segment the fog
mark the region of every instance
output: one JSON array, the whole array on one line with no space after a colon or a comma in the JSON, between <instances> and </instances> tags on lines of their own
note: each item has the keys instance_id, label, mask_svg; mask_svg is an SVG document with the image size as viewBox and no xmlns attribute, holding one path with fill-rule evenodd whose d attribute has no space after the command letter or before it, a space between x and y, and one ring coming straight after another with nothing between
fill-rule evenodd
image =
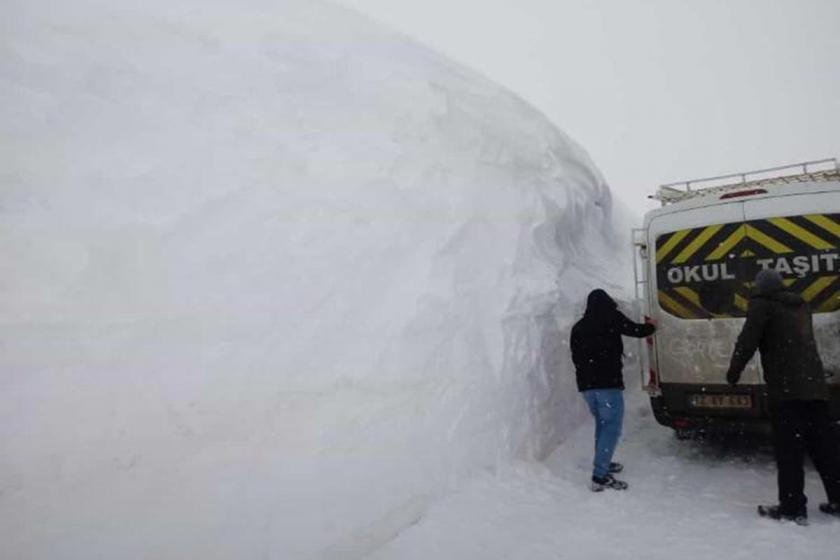
<instances>
[{"instance_id":1,"label":"fog","mask_svg":"<svg viewBox=\"0 0 840 560\"><path fill-rule=\"evenodd\" d=\"M644 199L660 184L840 155L840 79L836 59L840 49L840 3L832 0L752 2L747 0L694 2L684 0L448 0L339 0L410 35L481 72L528 100L587 149L619 198L639 213L656 205Z\"/></svg>"}]
</instances>

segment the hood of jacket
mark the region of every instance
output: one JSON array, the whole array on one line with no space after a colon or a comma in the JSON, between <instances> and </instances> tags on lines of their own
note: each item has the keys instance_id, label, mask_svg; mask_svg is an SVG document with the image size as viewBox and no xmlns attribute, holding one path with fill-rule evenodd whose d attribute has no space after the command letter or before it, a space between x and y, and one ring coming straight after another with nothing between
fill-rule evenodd
<instances>
[{"instance_id":1,"label":"hood of jacket","mask_svg":"<svg viewBox=\"0 0 840 560\"><path fill-rule=\"evenodd\" d=\"M778 272L772 269L766 269L759 272L756 277L753 293L753 297L760 297L771 300L776 301L785 305L798 306L805 303L804 299L798 294L790 291L785 287L782 277Z\"/></svg>"},{"instance_id":2,"label":"hood of jacket","mask_svg":"<svg viewBox=\"0 0 840 560\"><path fill-rule=\"evenodd\" d=\"M617 303L602 289L595 289L587 296L587 304L584 317L608 317L613 311L617 309Z\"/></svg>"},{"instance_id":3,"label":"hood of jacket","mask_svg":"<svg viewBox=\"0 0 840 560\"><path fill-rule=\"evenodd\" d=\"M784 285L782 277L776 270L770 269L764 269L759 271L754 280L754 291L755 295L767 295L784 289Z\"/></svg>"}]
</instances>

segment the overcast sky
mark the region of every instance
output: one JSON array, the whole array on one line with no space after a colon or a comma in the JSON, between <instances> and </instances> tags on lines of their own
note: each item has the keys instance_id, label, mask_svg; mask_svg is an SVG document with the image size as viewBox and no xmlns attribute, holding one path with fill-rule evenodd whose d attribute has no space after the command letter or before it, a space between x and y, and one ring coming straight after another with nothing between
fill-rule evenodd
<instances>
[{"instance_id":1,"label":"overcast sky","mask_svg":"<svg viewBox=\"0 0 840 560\"><path fill-rule=\"evenodd\" d=\"M490 77L528 100L587 149L619 197L639 213L657 205L644 198L663 183L840 155L840 0L337 0L403 32Z\"/></svg>"}]
</instances>

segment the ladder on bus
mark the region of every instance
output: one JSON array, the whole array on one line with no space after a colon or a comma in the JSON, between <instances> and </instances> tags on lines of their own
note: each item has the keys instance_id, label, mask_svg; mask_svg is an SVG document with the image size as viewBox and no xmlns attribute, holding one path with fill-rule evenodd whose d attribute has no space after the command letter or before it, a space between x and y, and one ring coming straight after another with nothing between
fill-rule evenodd
<instances>
[{"instance_id":1,"label":"ladder on bus","mask_svg":"<svg viewBox=\"0 0 840 560\"><path fill-rule=\"evenodd\" d=\"M645 322L650 314L649 303L649 292L647 266L648 252L646 232L643 228L632 228L631 233L633 260L635 305L637 312L637 322ZM638 339L638 361L641 384L642 388L650 394L658 393L658 386L655 375L650 375L650 352L653 342L651 337L643 339Z\"/></svg>"}]
</instances>

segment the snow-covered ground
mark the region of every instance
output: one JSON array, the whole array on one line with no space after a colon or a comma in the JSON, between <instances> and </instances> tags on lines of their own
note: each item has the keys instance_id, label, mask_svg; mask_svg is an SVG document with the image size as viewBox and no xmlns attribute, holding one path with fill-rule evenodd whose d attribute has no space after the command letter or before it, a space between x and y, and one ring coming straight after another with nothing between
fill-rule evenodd
<instances>
[{"instance_id":1,"label":"snow-covered ground","mask_svg":"<svg viewBox=\"0 0 840 560\"><path fill-rule=\"evenodd\" d=\"M759 503L776 503L775 469L768 439L690 441L678 441L670 430L656 424L642 391L628 391L625 434L615 457L626 465L620 477L630 484L628 491L593 493L586 487L591 470L593 425L583 424L544 463L522 462L495 474L485 474L433 506L419 522L375 554L368 560L491 560L514 559L542 560L709 559L825 559L835 557L840 535L840 520L819 513L815 505L826 500L817 474L811 468L806 475L806 491L810 504L810 526L805 527L758 518L754 510Z\"/></svg>"}]
</instances>

